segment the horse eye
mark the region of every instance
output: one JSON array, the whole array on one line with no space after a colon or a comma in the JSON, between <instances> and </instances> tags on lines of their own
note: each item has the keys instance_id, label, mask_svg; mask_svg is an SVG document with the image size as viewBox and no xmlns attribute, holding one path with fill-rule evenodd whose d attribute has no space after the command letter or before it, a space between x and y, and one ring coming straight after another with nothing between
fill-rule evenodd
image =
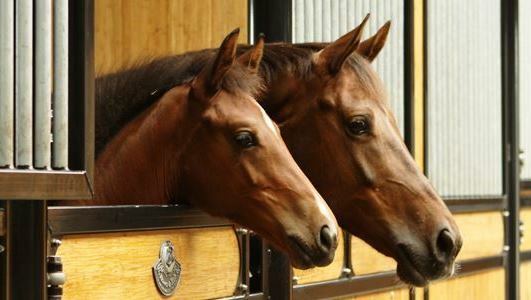
<instances>
[{"instance_id":1,"label":"horse eye","mask_svg":"<svg viewBox=\"0 0 531 300\"><path fill-rule=\"evenodd\" d=\"M369 130L369 124L367 119L363 117L354 117L348 124L347 128L349 133L353 135L359 136L365 134L370 131Z\"/></svg>"},{"instance_id":2,"label":"horse eye","mask_svg":"<svg viewBox=\"0 0 531 300\"><path fill-rule=\"evenodd\" d=\"M251 132L247 131L243 131L236 133L236 134L234 138L236 142L240 147L244 148L248 148L252 147L256 145L256 141L254 136Z\"/></svg>"}]
</instances>

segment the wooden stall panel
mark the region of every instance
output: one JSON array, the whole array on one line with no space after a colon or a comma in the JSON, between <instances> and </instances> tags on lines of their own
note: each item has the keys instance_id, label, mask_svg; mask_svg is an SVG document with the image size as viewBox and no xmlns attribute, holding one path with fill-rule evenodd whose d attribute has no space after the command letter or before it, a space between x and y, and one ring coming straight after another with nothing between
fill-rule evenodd
<instances>
[{"instance_id":1,"label":"wooden stall panel","mask_svg":"<svg viewBox=\"0 0 531 300\"><path fill-rule=\"evenodd\" d=\"M504 237L503 220L502 216L500 212L482 212L480 213L460 214L454 215L455 219L463 237L463 246L459 254L457 259L460 260L497 255L502 254Z\"/></svg>"},{"instance_id":2,"label":"wooden stall panel","mask_svg":"<svg viewBox=\"0 0 531 300\"><path fill-rule=\"evenodd\" d=\"M432 300L464 299L471 300L480 300L487 299L491 300L504 299L505 292L504 269L497 269L472 275L434 283L429 286L429 299Z\"/></svg>"},{"instance_id":3,"label":"wooden stall panel","mask_svg":"<svg viewBox=\"0 0 531 300\"><path fill-rule=\"evenodd\" d=\"M339 238L338 243L338 248L335 254L334 261L329 265L325 267L318 267L306 270L294 269L294 275L297 279L297 284L303 284L313 282L323 281L336 279L340 277L343 265L344 257L344 247L343 245L344 241L342 231L338 235Z\"/></svg>"},{"instance_id":4,"label":"wooden stall panel","mask_svg":"<svg viewBox=\"0 0 531 300\"><path fill-rule=\"evenodd\" d=\"M520 271L520 294L521 300L531 300L531 262L525 262L521 264Z\"/></svg>"},{"instance_id":5,"label":"wooden stall panel","mask_svg":"<svg viewBox=\"0 0 531 300\"><path fill-rule=\"evenodd\" d=\"M171 54L177 54L189 51L207 48L217 47L226 35L236 27L240 28L240 42L247 43L247 0L226 0L222 1L212 0L199 1L193 0L95 0L95 56L96 70L98 74L103 74L117 70L140 59Z\"/></svg>"},{"instance_id":6,"label":"wooden stall panel","mask_svg":"<svg viewBox=\"0 0 531 300\"><path fill-rule=\"evenodd\" d=\"M194 299L217 298L232 295L236 287L239 270L239 248L236 236L231 226L217 228L173 230L103 234L72 235L64 237L57 253L62 257L64 269L67 279L64 289L64 299ZM174 245L176 257L182 267L180 282L173 297L164 297L157 291L152 274L152 267L158 258L161 243L169 239Z\"/></svg>"},{"instance_id":7,"label":"wooden stall panel","mask_svg":"<svg viewBox=\"0 0 531 300\"><path fill-rule=\"evenodd\" d=\"M521 220L524 224L524 234L520 248L522 250L531 250L531 208L526 208L521 210Z\"/></svg>"},{"instance_id":8,"label":"wooden stall panel","mask_svg":"<svg viewBox=\"0 0 531 300\"><path fill-rule=\"evenodd\" d=\"M384 271L388 271L396 269L396 264L395 260L380 253L360 239L352 237L351 245L352 255L352 264L356 275L360 275L380 272Z\"/></svg>"}]
</instances>

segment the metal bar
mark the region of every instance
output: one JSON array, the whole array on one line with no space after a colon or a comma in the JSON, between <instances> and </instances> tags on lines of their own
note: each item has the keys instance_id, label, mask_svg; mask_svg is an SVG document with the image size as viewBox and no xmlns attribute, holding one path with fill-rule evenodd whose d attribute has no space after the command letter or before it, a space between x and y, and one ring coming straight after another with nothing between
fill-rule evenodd
<instances>
[{"instance_id":1,"label":"metal bar","mask_svg":"<svg viewBox=\"0 0 531 300\"><path fill-rule=\"evenodd\" d=\"M271 0L265 1L255 0L253 6L254 33L256 38L259 33L264 33L268 42L291 41L292 39L292 1L276 0Z\"/></svg>"},{"instance_id":2,"label":"metal bar","mask_svg":"<svg viewBox=\"0 0 531 300\"><path fill-rule=\"evenodd\" d=\"M250 291L250 235L249 230L241 227L234 228L238 238L239 249L240 253L240 267L237 286L236 288L235 295L249 295Z\"/></svg>"},{"instance_id":3,"label":"metal bar","mask_svg":"<svg viewBox=\"0 0 531 300\"><path fill-rule=\"evenodd\" d=\"M223 298L223 299L232 300L254 300L267 299L264 295L263 293L256 293L248 295L243 295L235 296L227 298Z\"/></svg>"},{"instance_id":4,"label":"metal bar","mask_svg":"<svg viewBox=\"0 0 531 300\"><path fill-rule=\"evenodd\" d=\"M522 262L527 261L531 261L531 250L526 250L528 251L521 251L520 257L520 261Z\"/></svg>"},{"instance_id":5,"label":"metal bar","mask_svg":"<svg viewBox=\"0 0 531 300\"><path fill-rule=\"evenodd\" d=\"M34 86L35 90L34 101L34 119L35 124L34 131L34 146L33 150L34 162L34 167L40 169L45 169L50 167L51 157L51 108L52 86L52 4L51 0L35 1L35 56L34 77L35 81Z\"/></svg>"},{"instance_id":6,"label":"metal bar","mask_svg":"<svg viewBox=\"0 0 531 300\"><path fill-rule=\"evenodd\" d=\"M8 250L7 227L7 216L6 211L8 201L0 201L0 214L2 215L0 218L2 223L0 227L4 227L0 234L0 251L0 300L8 300L9 289L8 276L8 261L7 256Z\"/></svg>"},{"instance_id":7,"label":"metal bar","mask_svg":"<svg viewBox=\"0 0 531 300\"><path fill-rule=\"evenodd\" d=\"M32 152L33 106L33 0L16 0L15 5L16 16L15 21L15 96L15 109L16 113L15 122L15 129L16 133L15 142L15 165L20 168L28 168L32 166L33 161Z\"/></svg>"},{"instance_id":8,"label":"metal bar","mask_svg":"<svg viewBox=\"0 0 531 300\"><path fill-rule=\"evenodd\" d=\"M344 253L343 268L341 272L341 277L350 277L355 275L355 271L352 262L352 246L351 248L352 243L351 242L352 238L351 234L344 230L342 230L344 239L343 245L344 249Z\"/></svg>"},{"instance_id":9,"label":"metal bar","mask_svg":"<svg viewBox=\"0 0 531 300\"><path fill-rule=\"evenodd\" d=\"M0 168L12 167L14 163L13 147L14 133L13 122L14 124L14 73L15 51L14 25L15 20L14 15L14 1L0 1L0 92Z\"/></svg>"},{"instance_id":10,"label":"metal bar","mask_svg":"<svg viewBox=\"0 0 531 300\"><path fill-rule=\"evenodd\" d=\"M292 284L293 274L291 264L289 258L283 253L273 248L268 243L264 243L263 264L263 290L265 298L269 299L288 300L293 298L293 288Z\"/></svg>"},{"instance_id":11,"label":"metal bar","mask_svg":"<svg viewBox=\"0 0 531 300\"><path fill-rule=\"evenodd\" d=\"M428 0L423 0L423 11L422 15L423 29L423 83L423 124L423 160L424 174L428 175L429 166L428 149L429 151L428 140L428 127L429 123L427 119L428 113L428 106L429 104L427 100L428 98L428 62L428 37L429 31L427 18L428 8Z\"/></svg>"},{"instance_id":12,"label":"metal bar","mask_svg":"<svg viewBox=\"0 0 531 300\"><path fill-rule=\"evenodd\" d=\"M507 221L506 239L508 248L506 270L506 299L519 299L519 295L520 273L519 269L520 259L520 253L519 249L520 235L519 229L520 223L520 204L519 195L520 191L519 164L519 107L518 88L519 84L518 67L518 0L509 0L505 1L501 1L501 6L502 76L502 80L504 140L504 188L508 198L507 207L508 216Z\"/></svg>"},{"instance_id":13,"label":"metal bar","mask_svg":"<svg viewBox=\"0 0 531 300\"><path fill-rule=\"evenodd\" d=\"M330 298L342 296L346 296L366 294L405 286L406 285L400 282L395 272L385 272L375 274L358 276L347 278L342 278L337 280L312 283L294 286L294 299L313 299Z\"/></svg>"},{"instance_id":14,"label":"metal bar","mask_svg":"<svg viewBox=\"0 0 531 300\"><path fill-rule=\"evenodd\" d=\"M268 42L277 42L281 41L288 42L292 42L293 35L292 32L293 8L292 10L293 1L277 0L269 0L267 1L255 0L252 6L253 26L254 37L261 33L265 34L266 38ZM292 268L288 256L268 246L267 243L263 243L262 250L262 290L266 299L292 299Z\"/></svg>"},{"instance_id":15,"label":"metal bar","mask_svg":"<svg viewBox=\"0 0 531 300\"><path fill-rule=\"evenodd\" d=\"M69 207L49 207L48 217L48 221L51 232L54 236L59 236L69 234L114 232L148 230L203 227L228 226L232 226L232 223L225 219L210 216L202 211L192 207L184 206L101 206L97 207L91 206Z\"/></svg>"},{"instance_id":16,"label":"metal bar","mask_svg":"<svg viewBox=\"0 0 531 300\"><path fill-rule=\"evenodd\" d=\"M68 77L69 69L68 56L69 58L68 19L68 0L54 0L53 5L54 22L53 33L54 64L53 83L53 100L52 104L53 110L53 121L52 125L53 139L53 146L52 167L55 169L68 169L68 96L69 90L68 86L69 82Z\"/></svg>"},{"instance_id":17,"label":"metal bar","mask_svg":"<svg viewBox=\"0 0 531 300\"><path fill-rule=\"evenodd\" d=\"M415 83L414 78L414 18L414 0L406 0L404 3L404 69L404 140L412 156L415 157L415 146L414 141L415 131L415 120L414 109L415 105L414 100L414 87Z\"/></svg>"},{"instance_id":18,"label":"metal bar","mask_svg":"<svg viewBox=\"0 0 531 300\"><path fill-rule=\"evenodd\" d=\"M47 242L46 211L46 202L37 200L35 201L29 200L27 201L10 201L7 211L8 217L8 231L9 247L8 258L9 269L8 273L9 279L9 294L8 299L45 299L47 282L46 279L46 248Z\"/></svg>"},{"instance_id":19,"label":"metal bar","mask_svg":"<svg viewBox=\"0 0 531 300\"><path fill-rule=\"evenodd\" d=\"M56 200L63 199L90 199L92 196L92 191L85 171L74 172L58 171L46 171L8 170L0 169L0 199L9 199L13 200L20 199L52 199Z\"/></svg>"},{"instance_id":20,"label":"metal bar","mask_svg":"<svg viewBox=\"0 0 531 300\"><path fill-rule=\"evenodd\" d=\"M69 116L69 120L77 120L74 122L69 122L68 137L69 142L68 163L69 169L76 170L86 170L89 181L92 185L93 179L94 141L94 57L93 53L94 37L94 4L93 0L84 0L80 1L69 1Z\"/></svg>"},{"instance_id":21,"label":"metal bar","mask_svg":"<svg viewBox=\"0 0 531 300\"><path fill-rule=\"evenodd\" d=\"M504 196L494 196L492 197L487 197L465 198L444 198L444 200L451 212L456 213L472 212L493 211L503 211L506 206L507 198Z\"/></svg>"},{"instance_id":22,"label":"metal bar","mask_svg":"<svg viewBox=\"0 0 531 300\"><path fill-rule=\"evenodd\" d=\"M295 286L293 291L295 299L307 299L330 298L344 296L356 296L393 289L406 287L406 285L399 280L394 271L365 275L357 276L349 278L344 278L336 280L299 285ZM461 269L459 273L453 277L467 276L482 271L502 267L503 265L503 255L488 257L467 260L459 262Z\"/></svg>"}]
</instances>

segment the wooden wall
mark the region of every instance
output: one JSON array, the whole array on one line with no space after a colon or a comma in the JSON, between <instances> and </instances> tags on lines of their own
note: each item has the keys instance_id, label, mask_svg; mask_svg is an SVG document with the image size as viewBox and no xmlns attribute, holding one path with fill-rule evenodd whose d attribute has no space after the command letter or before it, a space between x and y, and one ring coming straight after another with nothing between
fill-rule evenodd
<instances>
[{"instance_id":1,"label":"wooden wall","mask_svg":"<svg viewBox=\"0 0 531 300\"><path fill-rule=\"evenodd\" d=\"M236 288L240 265L238 240L231 226L217 228L169 230L104 234L88 234L62 237L62 244L58 250L58 255L62 258L64 270L67 278L64 288L64 299L205 299L231 296ZM180 281L175 293L172 297L163 297L158 291L152 275L152 267L159 257L160 245L167 240L173 242L176 258L182 267Z\"/></svg>"},{"instance_id":2,"label":"wooden wall","mask_svg":"<svg viewBox=\"0 0 531 300\"><path fill-rule=\"evenodd\" d=\"M248 17L247 0L141 0L95 0L95 61L97 74L101 74L111 72L142 58L171 54L176 54L199 49L217 47L226 35L236 27L240 28L240 42L247 43L247 21Z\"/></svg>"}]
</instances>

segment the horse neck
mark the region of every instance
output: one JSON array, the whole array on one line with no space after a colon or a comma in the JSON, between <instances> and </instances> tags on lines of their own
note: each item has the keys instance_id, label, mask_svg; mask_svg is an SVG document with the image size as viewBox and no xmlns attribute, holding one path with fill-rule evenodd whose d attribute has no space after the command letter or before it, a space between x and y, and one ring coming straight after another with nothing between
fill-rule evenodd
<instances>
[{"instance_id":1,"label":"horse neck","mask_svg":"<svg viewBox=\"0 0 531 300\"><path fill-rule=\"evenodd\" d=\"M304 81L300 75L287 68L282 72L272 77L270 72L268 72L269 78L264 81L265 91L259 100L260 104L268 114L270 118L280 125L294 116L293 114L305 107L305 103L301 103L301 99L306 99L305 93L307 93Z\"/></svg>"},{"instance_id":2,"label":"horse neck","mask_svg":"<svg viewBox=\"0 0 531 300\"><path fill-rule=\"evenodd\" d=\"M183 88L176 88L180 91L171 90L148 109L124 127L109 143L99 156L96 162L95 187L95 204L170 204L178 192L180 159L182 155L182 147L185 143L189 122L186 122L184 94Z\"/></svg>"}]
</instances>

